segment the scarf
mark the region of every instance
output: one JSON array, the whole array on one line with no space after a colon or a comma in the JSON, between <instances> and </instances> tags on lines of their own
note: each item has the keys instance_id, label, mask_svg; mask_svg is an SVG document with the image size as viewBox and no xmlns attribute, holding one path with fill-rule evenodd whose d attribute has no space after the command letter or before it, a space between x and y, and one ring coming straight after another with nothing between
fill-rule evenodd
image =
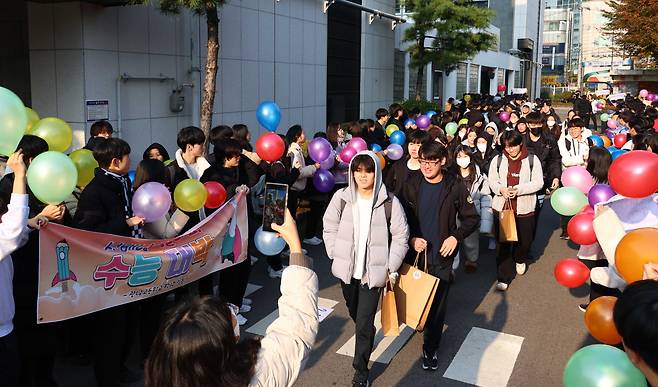
<instances>
[{"instance_id":1,"label":"scarf","mask_svg":"<svg viewBox=\"0 0 658 387\"><path fill-rule=\"evenodd\" d=\"M105 175L113 179L121 184L123 190L124 206L124 215L126 220L134 216L130 203L130 199L129 192L133 192L129 184L129 179L127 176L123 176L101 169ZM133 226L131 232L131 236L134 238L144 239L143 238L142 230L140 226Z\"/></svg>"}]
</instances>

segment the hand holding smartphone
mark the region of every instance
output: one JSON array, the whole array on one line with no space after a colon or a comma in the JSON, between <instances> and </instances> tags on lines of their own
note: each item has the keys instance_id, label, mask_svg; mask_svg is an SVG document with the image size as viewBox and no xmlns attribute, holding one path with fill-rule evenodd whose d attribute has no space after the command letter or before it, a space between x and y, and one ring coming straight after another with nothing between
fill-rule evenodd
<instances>
[{"instance_id":1,"label":"hand holding smartphone","mask_svg":"<svg viewBox=\"0 0 658 387\"><path fill-rule=\"evenodd\" d=\"M288 186L284 184L270 183L266 183L264 196L263 219L263 223L262 227L264 231L274 232L271 226L273 222L280 225L285 222L285 211L287 206L288 190Z\"/></svg>"}]
</instances>

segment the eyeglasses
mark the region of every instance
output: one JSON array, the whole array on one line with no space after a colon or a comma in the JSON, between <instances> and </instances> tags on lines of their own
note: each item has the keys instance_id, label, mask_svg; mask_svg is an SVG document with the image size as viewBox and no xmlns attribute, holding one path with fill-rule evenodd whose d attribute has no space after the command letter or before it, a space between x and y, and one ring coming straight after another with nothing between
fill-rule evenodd
<instances>
[{"instance_id":1,"label":"eyeglasses","mask_svg":"<svg viewBox=\"0 0 658 387\"><path fill-rule=\"evenodd\" d=\"M419 159L419 162L421 166L437 166L440 162L440 160L431 160Z\"/></svg>"}]
</instances>

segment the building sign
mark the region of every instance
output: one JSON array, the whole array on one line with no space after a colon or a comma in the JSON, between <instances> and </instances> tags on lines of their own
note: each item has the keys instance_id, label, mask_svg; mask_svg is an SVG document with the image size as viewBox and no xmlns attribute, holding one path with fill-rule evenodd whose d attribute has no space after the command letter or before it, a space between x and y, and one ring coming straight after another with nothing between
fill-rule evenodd
<instances>
[{"instance_id":1,"label":"building sign","mask_svg":"<svg viewBox=\"0 0 658 387\"><path fill-rule=\"evenodd\" d=\"M109 100L86 100L86 122L93 122L101 120L109 120Z\"/></svg>"}]
</instances>

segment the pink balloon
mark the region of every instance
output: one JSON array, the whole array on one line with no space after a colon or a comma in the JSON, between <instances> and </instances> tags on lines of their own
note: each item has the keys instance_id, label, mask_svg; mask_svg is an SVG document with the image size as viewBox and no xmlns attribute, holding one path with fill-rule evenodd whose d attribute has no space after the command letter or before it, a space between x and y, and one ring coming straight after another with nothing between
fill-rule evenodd
<instances>
[{"instance_id":1,"label":"pink balloon","mask_svg":"<svg viewBox=\"0 0 658 387\"><path fill-rule=\"evenodd\" d=\"M611 119L607 121L607 124L608 128L612 129L616 129L618 125L617 121L613 119Z\"/></svg>"},{"instance_id":2,"label":"pink balloon","mask_svg":"<svg viewBox=\"0 0 658 387\"><path fill-rule=\"evenodd\" d=\"M163 184L155 182L149 182L140 186L133 195L132 204L133 212L135 216L139 216L144 218L146 223L150 223L158 220L165 216L171 206L171 194L167 188Z\"/></svg>"},{"instance_id":3,"label":"pink balloon","mask_svg":"<svg viewBox=\"0 0 658 387\"><path fill-rule=\"evenodd\" d=\"M647 97L649 93L648 90L644 89L642 89L641 91L640 89L639 95L640 97L645 98Z\"/></svg>"},{"instance_id":4,"label":"pink balloon","mask_svg":"<svg viewBox=\"0 0 658 387\"><path fill-rule=\"evenodd\" d=\"M342 161L346 163L350 163L350 162L354 156L358 153L355 149L349 146L347 146L341 151L340 156L339 156Z\"/></svg>"},{"instance_id":5,"label":"pink balloon","mask_svg":"<svg viewBox=\"0 0 658 387\"><path fill-rule=\"evenodd\" d=\"M592 176L584 167L580 166L573 166L566 169L562 172L561 178L562 184L566 187L574 187L579 189L583 193L587 194L593 185Z\"/></svg>"},{"instance_id":6,"label":"pink balloon","mask_svg":"<svg viewBox=\"0 0 658 387\"><path fill-rule=\"evenodd\" d=\"M508 122L510 118L510 114L508 112L504 111L500 113L499 116L500 119L505 122Z\"/></svg>"},{"instance_id":7,"label":"pink balloon","mask_svg":"<svg viewBox=\"0 0 658 387\"><path fill-rule=\"evenodd\" d=\"M359 137L354 137L348 142L347 147L349 148L353 148L356 152L357 153L368 149L368 145L367 145L366 141Z\"/></svg>"}]
</instances>

